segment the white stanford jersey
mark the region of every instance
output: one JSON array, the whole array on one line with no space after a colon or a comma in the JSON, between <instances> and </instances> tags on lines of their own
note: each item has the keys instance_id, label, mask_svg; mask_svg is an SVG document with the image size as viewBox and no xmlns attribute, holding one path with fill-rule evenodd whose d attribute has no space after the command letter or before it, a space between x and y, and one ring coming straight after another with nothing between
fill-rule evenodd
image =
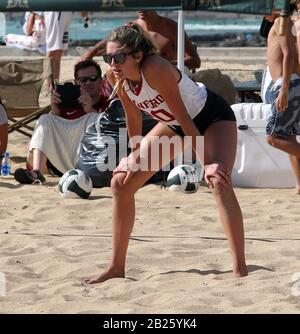
<instances>
[{"instance_id":1,"label":"white stanford jersey","mask_svg":"<svg viewBox=\"0 0 300 334\"><path fill-rule=\"evenodd\" d=\"M125 85L125 91L134 104L141 110L145 112L158 121L170 125L179 125L172 112L160 94L149 86L145 79L142 71L141 74L142 80L140 85L133 90L126 81ZM178 84L181 97L189 115L193 120L203 108L206 102L207 96L206 87L201 83L196 83L185 74L181 72L181 78Z\"/></svg>"}]
</instances>

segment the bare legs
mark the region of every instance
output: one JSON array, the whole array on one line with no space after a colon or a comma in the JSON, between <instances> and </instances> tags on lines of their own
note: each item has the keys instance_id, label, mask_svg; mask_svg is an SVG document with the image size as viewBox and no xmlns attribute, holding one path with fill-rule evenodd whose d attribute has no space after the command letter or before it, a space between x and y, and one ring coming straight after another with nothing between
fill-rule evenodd
<instances>
[{"instance_id":1,"label":"bare legs","mask_svg":"<svg viewBox=\"0 0 300 334\"><path fill-rule=\"evenodd\" d=\"M296 178L296 193L299 194L300 194L300 159L295 156L289 154L289 157L291 164L293 170Z\"/></svg>"},{"instance_id":2,"label":"bare legs","mask_svg":"<svg viewBox=\"0 0 300 334\"><path fill-rule=\"evenodd\" d=\"M3 123L5 124L0 125L0 155L5 153L6 149L7 149L8 135L8 123ZM0 160L0 168L1 166L1 158Z\"/></svg>"},{"instance_id":3,"label":"bare legs","mask_svg":"<svg viewBox=\"0 0 300 334\"><path fill-rule=\"evenodd\" d=\"M61 58L63 54L63 50L57 50L53 51L49 51L46 56L53 59L53 74L55 82L59 82L60 72L60 68ZM51 83L49 83L49 88L51 85Z\"/></svg>"},{"instance_id":4,"label":"bare legs","mask_svg":"<svg viewBox=\"0 0 300 334\"><path fill-rule=\"evenodd\" d=\"M124 173L117 174L113 177L111 186L113 191L113 214L112 221L113 219L112 236L112 258L109 267L101 274L92 278L84 280L87 283L91 284L96 283L100 283L108 279L116 277L125 277L125 266L127 250L132 229L134 224L135 214L135 201L134 194L138 185L142 186L150 176L147 175L146 172L137 172L133 177L130 185L122 185L126 174ZM135 187L132 187L133 183Z\"/></svg>"},{"instance_id":5,"label":"bare legs","mask_svg":"<svg viewBox=\"0 0 300 334\"><path fill-rule=\"evenodd\" d=\"M33 149L33 170L40 170L46 166L47 158L45 154L41 151L37 149Z\"/></svg>"},{"instance_id":6,"label":"bare legs","mask_svg":"<svg viewBox=\"0 0 300 334\"><path fill-rule=\"evenodd\" d=\"M125 177L125 173L119 173L114 176L111 184L113 195L113 225L112 248L112 257L111 262L107 269L99 275L83 281L90 284L99 283L114 277L125 277L125 266L126 256L130 235L133 227L135 216L134 194L154 172L146 172L138 171L133 176L128 184L124 185L123 181ZM231 186L227 187L221 186L218 180L212 180L214 186L212 191L217 203L220 219L222 223L232 251L233 263L233 271L236 276L247 276L247 270L245 262L244 247L244 236L242 216L241 211ZM206 132L205 137L205 162L218 161L223 163L230 174L234 163L236 146L236 124L233 122L217 122L211 126ZM146 136L146 140L152 136L160 136L165 135L171 138L174 134L173 131L164 125L159 124ZM159 158L163 160L163 155ZM166 161L162 161L163 166Z\"/></svg>"},{"instance_id":7,"label":"bare legs","mask_svg":"<svg viewBox=\"0 0 300 334\"><path fill-rule=\"evenodd\" d=\"M273 135L271 135L267 137L268 143L272 146L285 152L289 154L290 162L296 178L296 193L300 195L300 145L297 141L295 136L281 137Z\"/></svg>"},{"instance_id":8,"label":"bare legs","mask_svg":"<svg viewBox=\"0 0 300 334\"><path fill-rule=\"evenodd\" d=\"M0 125L0 154L5 152L7 148L8 136L8 123L3 123L5 124Z\"/></svg>"},{"instance_id":9,"label":"bare legs","mask_svg":"<svg viewBox=\"0 0 300 334\"><path fill-rule=\"evenodd\" d=\"M125 185L123 184L126 174L124 173L119 173L114 176L111 182L111 187L113 194L113 210L112 247L112 256L111 263L105 271L99 275L89 279L85 279L84 282L89 284L100 283L108 279L115 277L125 277L125 264L128 245L131 232L134 224L135 214L135 202L134 193L155 173L150 171L137 171L132 177L129 183ZM160 136L164 134L170 136L175 135L173 131L167 127L159 123L146 137L145 139L151 136Z\"/></svg>"},{"instance_id":10,"label":"bare legs","mask_svg":"<svg viewBox=\"0 0 300 334\"><path fill-rule=\"evenodd\" d=\"M224 231L228 239L229 245L232 252L233 272L235 276L244 276L248 275L245 261L244 246L244 239L243 220L241 210L233 190L232 186L225 186L220 183L218 179L211 180L214 186L210 188L215 198L219 213L219 217L224 229ZM234 163L236 152L236 144L237 140L236 123L228 121L221 121L211 125L206 132L204 137L205 153L205 164L208 164L213 161L223 162L229 175L231 174Z\"/></svg>"}]
</instances>

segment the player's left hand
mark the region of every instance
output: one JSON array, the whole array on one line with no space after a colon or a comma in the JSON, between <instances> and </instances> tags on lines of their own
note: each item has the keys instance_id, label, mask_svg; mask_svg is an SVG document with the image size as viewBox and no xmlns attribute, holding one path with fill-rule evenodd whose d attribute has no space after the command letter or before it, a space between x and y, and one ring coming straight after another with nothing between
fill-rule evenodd
<instances>
[{"instance_id":1,"label":"player's left hand","mask_svg":"<svg viewBox=\"0 0 300 334\"><path fill-rule=\"evenodd\" d=\"M205 180L208 185L213 188L213 184L211 181L212 177L217 179L225 186L227 186L231 184L231 178L226 169L223 163L219 162L212 162L204 166L205 172Z\"/></svg>"}]
</instances>

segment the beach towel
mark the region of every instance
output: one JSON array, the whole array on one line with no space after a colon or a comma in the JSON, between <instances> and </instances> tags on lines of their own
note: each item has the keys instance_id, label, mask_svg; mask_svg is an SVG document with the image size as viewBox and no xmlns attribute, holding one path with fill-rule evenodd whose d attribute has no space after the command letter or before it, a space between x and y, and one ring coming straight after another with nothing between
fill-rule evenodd
<instances>
[{"instance_id":1,"label":"beach towel","mask_svg":"<svg viewBox=\"0 0 300 334\"><path fill-rule=\"evenodd\" d=\"M64 173L70 169L74 168L79 158L79 150L81 141L86 129L89 125L94 123L98 116L98 113L90 113L74 120L68 120L53 114L42 115L38 121L30 143L29 152L33 149L37 149L43 152L47 156L49 161L61 172Z\"/></svg>"},{"instance_id":2,"label":"beach towel","mask_svg":"<svg viewBox=\"0 0 300 334\"><path fill-rule=\"evenodd\" d=\"M37 51L42 54L46 54L46 33L44 20L41 18L35 18L33 29L33 33L30 35L26 35L26 27L28 23L30 12L26 12L25 17L25 22L23 28L25 35L12 34L8 34L5 36L3 38L7 46L20 48L21 49L25 49L33 51Z\"/></svg>"}]
</instances>

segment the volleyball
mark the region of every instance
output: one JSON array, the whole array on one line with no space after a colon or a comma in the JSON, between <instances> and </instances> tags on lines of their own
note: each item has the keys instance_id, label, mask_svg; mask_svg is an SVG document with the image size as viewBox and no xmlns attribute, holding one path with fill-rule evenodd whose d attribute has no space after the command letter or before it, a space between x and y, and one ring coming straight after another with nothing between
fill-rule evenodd
<instances>
[{"instance_id":1,"label":"volleyball","mask_svg":"<svg viewBox=\"0 0 300 334\"><path fill-rule=\"evenodd\" d=\"M86 199L90 196L92 189L92 182L89 176L82 171L77 169L73 169L68 171L63 175L59 181L58 187L60 195L66 198L81 198Z\"/></svg>"},{"instance_id":2,"label":"volleyball","mask_svg":"<svg viewBox=\"0 0 300 334\"><path fill-rule=\"evenodd\" d=\"M186 193L190 194L191 193L195 193L199 187L199 183L202 179L203 175L202 170L197 172L196 168L190 165L179 165L172 169L169 174L167 180L167 188L172 191ZM202 175L199 177L200 173Z\"/></svg>"}]
</instances>

